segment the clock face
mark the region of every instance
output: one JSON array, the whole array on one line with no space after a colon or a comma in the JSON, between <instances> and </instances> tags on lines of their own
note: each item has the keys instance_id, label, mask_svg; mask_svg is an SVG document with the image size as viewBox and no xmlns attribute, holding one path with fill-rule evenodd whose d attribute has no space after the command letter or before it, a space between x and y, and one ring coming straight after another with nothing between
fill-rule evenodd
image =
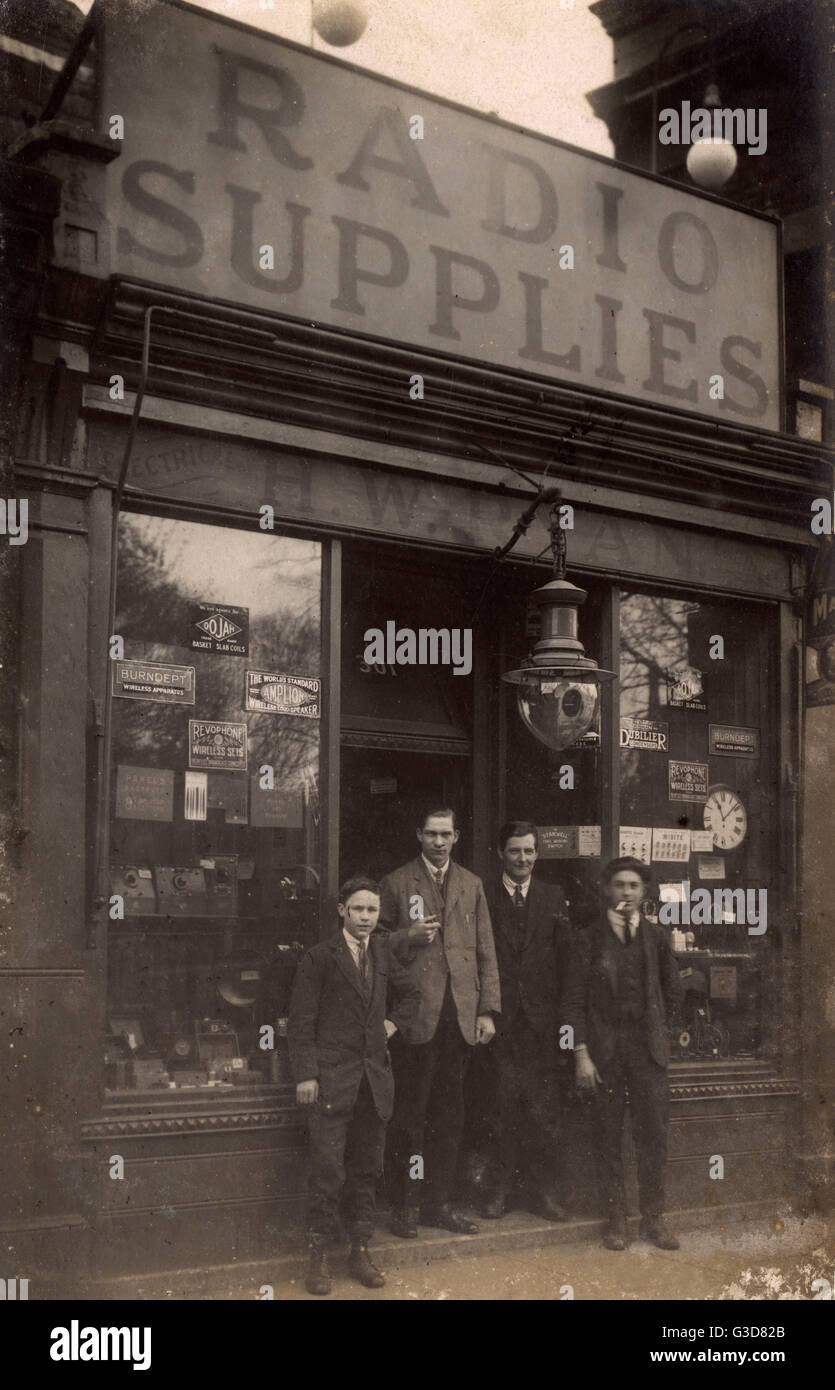
<instances>
[{"instance_id":1,"label":"clock face","mask_svg":"<svg viewBox=\"0 0 835 1390\"><path fill-rule=\"evenodd\" d=\"M718 849L729 850L737 848L743 841L747 832L747 814L738 794L729 787L717 786L710 791L703 809L703 821L705 829L713 832L714 844Z\"/></svg>"}]
</instances>

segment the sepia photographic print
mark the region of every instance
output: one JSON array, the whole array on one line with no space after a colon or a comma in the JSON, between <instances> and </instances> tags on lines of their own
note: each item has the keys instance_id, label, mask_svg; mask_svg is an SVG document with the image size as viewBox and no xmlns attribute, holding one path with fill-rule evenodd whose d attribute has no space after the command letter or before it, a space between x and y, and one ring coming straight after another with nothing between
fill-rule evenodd
<instances>
[{"instance_id":1,"label":"sepia photographic print","mask_svg":"<svg viewBox=\"0 0 835 1390\"><path fill-rule=\"evenodd\" d=\"M3 1066L0 1294L10 1324L49 1304L36 1355L50 1374L75 1361L164 1370L150 1337L164 1305L220 1303L240 1333L253 1319L230 1303L498 1301L630 1306L641 1329L605 1362L777 1363L792 1371L818 1317L794 1306L833 1299L835 560L833 506L831 4L805 0L0 0L0 301L3 325L0 675L0 1008Z\"/></svg>"}]
</instances>

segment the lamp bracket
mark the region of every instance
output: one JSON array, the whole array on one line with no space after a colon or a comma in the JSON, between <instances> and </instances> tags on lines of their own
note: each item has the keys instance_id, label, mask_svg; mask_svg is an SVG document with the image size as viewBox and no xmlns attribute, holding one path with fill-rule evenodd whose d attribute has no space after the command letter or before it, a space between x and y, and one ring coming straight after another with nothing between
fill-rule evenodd
<instances>
[{"instance_id":1,"label":"lamp bracket","mask_svg":"<svg viewBox=\"0 0 835 1390\"><path fill-rule=\"evenodd\" d=\"M496 561L505 557L527 531L533 520L540 505L544 503L552 503L551 524L552 550L554 554L555 578L564 577L565 569L565 540L564 533L560 533L563 553L563 565L562 574L556 574L557 559L554 547L554 515L558 513L558 505L562 495L560 489L553 487L539 487L536 497L520 516L513 529L511 536L504 546L495 548L492 555Z\"/></svg>"}]
</instances>

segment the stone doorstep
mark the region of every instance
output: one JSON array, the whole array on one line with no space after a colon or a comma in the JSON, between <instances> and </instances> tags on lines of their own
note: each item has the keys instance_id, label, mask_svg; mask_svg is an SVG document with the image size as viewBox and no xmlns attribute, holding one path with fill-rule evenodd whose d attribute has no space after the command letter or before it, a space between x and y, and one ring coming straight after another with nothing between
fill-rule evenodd
<instances>
[{"instance_id":1,"label":"stone doorstep","mask_svg":"<svg viewBox=\"0 0 835 1390\"><path fill-rule=\"evenodd\" d=\"M375 1261L387 1272L405 1266L477 1255L527 1250L573 1243L597 1243L602 1237L606 1222L595 1219L578 1219L554 1224L523 1211L513 1211L497 1222L476 1217L481 1227L477 1235L454 1235L435 1228L421 1227L417 1240L394 1238L381 1223L372 1244ZM239 1290L256 1301L262 1284L278 1285L303 1277L305 1246L300 1238L295 1249L281 1252L272 1259L111 1278L79 1286L69 1295L55 1293L55 1297L86 1300L166 1301L168 1297L202 1300ZM713 1210L695 1208L669 1213L670 1224L678 1233L755 1220L786 1213L783 1203L767 1200L732 1204ZM347 1259L347 1245L334 1249L331 1261L334 1273L339 1277ZM638 1217L629 1220L630 1234L637 1237Z\"/></svg>"}]
</instances>

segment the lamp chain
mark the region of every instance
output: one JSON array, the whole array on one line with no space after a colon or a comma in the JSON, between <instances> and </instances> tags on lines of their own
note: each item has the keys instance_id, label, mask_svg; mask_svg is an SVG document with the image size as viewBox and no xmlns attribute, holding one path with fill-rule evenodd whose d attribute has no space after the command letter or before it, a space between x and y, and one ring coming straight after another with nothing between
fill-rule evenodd
<instances>
[{"instance_id":1,"label":"lamp chain","mask_svg":"<svg viewBox=\"0 0 835 1390\"><path fill-rule=\"evenodd\" d=\"M555 502L550 509L550 528L551 546L553 561L553 578L562 581L566 576L566 538L564 529L559 525L560 513L559 505Z\"/></svg>"}]
</instances>

